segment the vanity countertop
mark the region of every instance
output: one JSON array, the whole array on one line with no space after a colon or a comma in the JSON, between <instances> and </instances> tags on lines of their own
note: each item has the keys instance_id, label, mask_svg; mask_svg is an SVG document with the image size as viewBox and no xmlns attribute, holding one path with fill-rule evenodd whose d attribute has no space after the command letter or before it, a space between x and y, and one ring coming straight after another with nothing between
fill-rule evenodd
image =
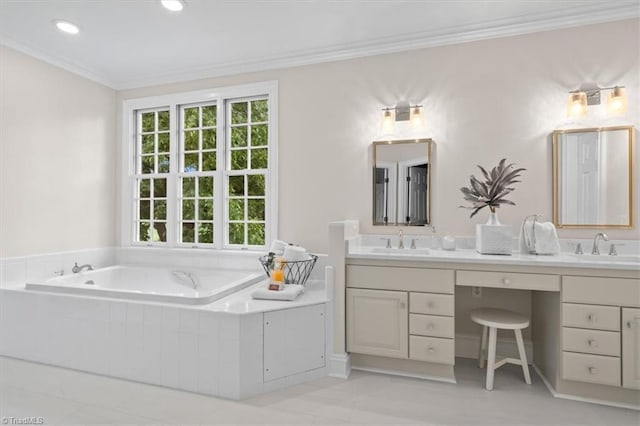
<instances>
[{"instance_id":1,"label":"vanity countertop","mask_svg":"<svg viewBox=\"0 0 640 426\"><path fill-rule=\"evenodd\" d=\"M558 255L539 255L515 253L511 255L488 255L480 254L474 250L460 249L453 251L430 249L383 249L378 247L364 246L349 247L346 257L350 259L379 260L392 260L426 262L443 262L477 264L487 264L525 266L536 266L627 270L640 270L640 255L622 255L618 256L600 255L577 255L566 253Z\"/></svg>"}]
</instances>

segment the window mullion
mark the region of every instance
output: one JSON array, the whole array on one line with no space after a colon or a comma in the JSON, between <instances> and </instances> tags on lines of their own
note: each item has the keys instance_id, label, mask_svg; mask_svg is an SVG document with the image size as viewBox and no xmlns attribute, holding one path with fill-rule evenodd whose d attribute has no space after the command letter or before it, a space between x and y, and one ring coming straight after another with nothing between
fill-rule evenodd
<instances>
[{"instance_id":1,"label":"window mullion","mask_svg":"<svg viewBox=\"0 0 640 426\"><path fill-rule=\"evenodd\" d=\"M228 233L228 207L227 209L228 201L227 167L228 161L228 142L227 140L230 136L227 131L226 123L229 105L223 98L217 98L217 120L216 124L217 134L217 169L214 192L215 201L214 209L215 246L220 249L226 246L226 236Z\"/></svg>"},{"instance_id":2,"label":"window mullion","mask_svg":"<svg viewBox=\"0 0 640 426\"><path fill-rule=\"evenodd\" d=\"M178 211L177 207L178 193L178 181L177 183L179 168L179 112L178 107L175 103L169 105L169 134L170 142L169 146L170 158L170 172L167 177L167 244L171 247L176 247L178 240Z\"/></svg>"}]
</instances>

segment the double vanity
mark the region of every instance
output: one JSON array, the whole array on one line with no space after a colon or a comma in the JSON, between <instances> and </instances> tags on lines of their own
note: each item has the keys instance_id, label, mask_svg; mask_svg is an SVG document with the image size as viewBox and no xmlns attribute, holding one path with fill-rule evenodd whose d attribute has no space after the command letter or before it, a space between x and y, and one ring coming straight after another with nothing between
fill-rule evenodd
<instances>
[{"instance_id":1,"label":"double vanity","mask_svg":"<svg viewBox=\"0 0 640 426\"><path fill-rule=\"evenodd\" d=\"M539 256L515 253L511 256L480 255L473 250L444 251L424 248L386 248L380 236L359 235L357 221L334 222L330 228L331 248L342 252L329 256L336 270L334 355L344 351L344 372L353 368L455 382L455 356L469 356L464 347L469 344L468 336L459 333L456 325L464 325L466 313L456 311L456 306L464 307L471 296L471 288L493 294L521 292L530 311L531 325L527 340L532 350L530 361L551 392L557 396L640 409L640 264L634 256L598 256L566 254L555 256Z\"/></svg>"}]
</instances>

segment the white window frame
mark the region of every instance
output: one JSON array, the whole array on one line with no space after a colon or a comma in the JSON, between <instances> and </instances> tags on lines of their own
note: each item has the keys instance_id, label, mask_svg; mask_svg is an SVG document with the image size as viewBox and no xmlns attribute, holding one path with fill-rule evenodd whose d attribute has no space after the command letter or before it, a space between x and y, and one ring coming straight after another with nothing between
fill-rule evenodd
<instances>
[{"instance_id":1,"label":"white window frame","mask_svg":"<svg viewBox=\"0 0 640 426\"><path fill-rule=\"evenodd\" d=\"M264 251L278 235L278 181L278 137L277 80L249 84L125 100L122 105L122 117L120 209L120 246L137 247L194 248ZM225 243L226 239L228 208L223 209L222 203L227 203L226 193L228 189L223 187L227 173L226 166L226 156L227 127L225 118L226 102L240 98L251 98L258 96L266 96L268 100L269 114L268 139L268 169L266 177L265 247L229 245ZM179 243L179 230L178 205L180 166L180 144L179 107L205 102L215 102L217 106L217 169L214 184L214 228L214 244L199 245L194 243ZM170 172L166 174L167 180L167 242L139 242L135 240L135 204L136 112L140 110L162 109L167 107L170 112Z\"/></svg>"}]
</instances>

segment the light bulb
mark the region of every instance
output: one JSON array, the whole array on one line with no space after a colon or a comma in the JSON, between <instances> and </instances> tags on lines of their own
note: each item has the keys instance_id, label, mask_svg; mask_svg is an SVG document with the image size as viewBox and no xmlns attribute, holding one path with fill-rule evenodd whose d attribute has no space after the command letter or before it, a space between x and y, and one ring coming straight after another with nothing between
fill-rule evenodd
<instances>
[{"instance_id":1,"label":"light bulb","mask_svg":"<svg viewBox=\"0 0 640 426\"><path fill-rule=\"evenodd\" d=\"M395 125L395 120L394 113L392 109L384 109L381 130L383 134L388 134L393 133Z\"/></svg>"},{"instance_id":2,"label":"light bulb","mask_svg":"<svg viewBox=\"0 0 640 426\"><path fill-rule=\"evenodd\" d=\"M611 114L621 114L627 112L627 101L626 92L624 88L620 87L616 87L608 94L607 105L607 112Z\"/></svg>"},{"instance_id":3,"label":"light bulb","mask_svg":"<svg viewBox=\"0 0 640 426\"><path fill-rule=\"evenodd\" d=\"M79 27L76 25L70 22L63 20L54 20L53 22L56 27L61 31L66 33L74 35L79 33Z\"/></svg>"},{"instance_id":4,"label":"light bulb","mask_svg":"<svg viewBox=\"0 0 640 426\"><path fill-rule=\"evenodd\" d=\"M422 107L420 106L416 106L411 109L411 125L414 130L419 130L423 128L424 123L422 111Z\"/></svg>"},{"instance_id":5,"label":"light bulb","mask_svg":"<svg viewBox=\"0 0 640 426\"><path fill-rule=\"evenodd\" d=\"M178 12L184 9L184 2L180 0L161 0L161 2L162 6L169 10L173 12Z\"/></svg>"},{"instance_id":6,"label":"light bulb","mask_svg":"<svg viewBox=\"0 0 640 426\"><path fill-rule=\"evenodd\" d=\"M578 117L586 115L587 111L587 101L585 92L578 92L576 93L571 93L569 98L567 110L567 115L570 117Z\"/></svg>"}]
</instances>

